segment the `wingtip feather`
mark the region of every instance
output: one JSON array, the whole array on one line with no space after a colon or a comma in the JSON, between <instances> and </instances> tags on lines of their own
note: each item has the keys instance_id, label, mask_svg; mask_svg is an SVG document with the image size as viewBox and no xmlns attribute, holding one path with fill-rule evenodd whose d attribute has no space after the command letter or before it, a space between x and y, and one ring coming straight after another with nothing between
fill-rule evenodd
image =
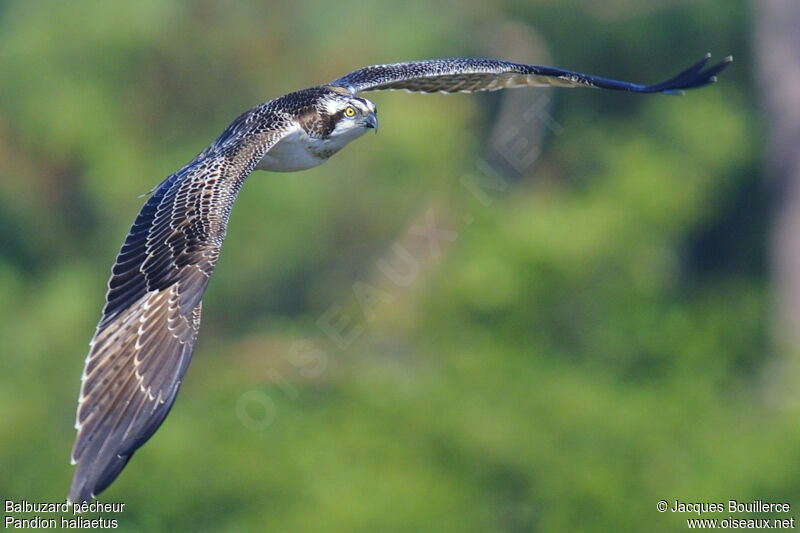
<instances>
[{"instance_id":1,"label":"wingtip feather","mask_svg":"<svg viewBox=\"0 0 800 533\"><path fill-rule=\"evenodd\" d=\"M682 72L672 78L661 83L646 87L643 92L658 92L671 95L682 94L685 90L697 88L714 83L718 81L717 75L725 69L733 60L732 56L728 56L718 63L709 67L705 67L711 56L711 53L706 53L702 59Z\"/></svg>"}]
</instances>

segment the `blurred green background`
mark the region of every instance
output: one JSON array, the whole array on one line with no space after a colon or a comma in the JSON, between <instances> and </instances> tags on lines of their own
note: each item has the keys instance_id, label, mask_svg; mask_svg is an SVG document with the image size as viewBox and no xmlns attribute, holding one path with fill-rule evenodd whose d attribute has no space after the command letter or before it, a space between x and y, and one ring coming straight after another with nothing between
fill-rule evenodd
<instances>
[{"instance_id":1,"label":"blurred green background","mask_svg":"<svg viewBox=\"0 0 800 533\"><path fill-rule=\"evenodd\" d=\"M684 528L686 515L656 512L656 501L773 500L800 505L800 432L797 409L774 399L768 368L786 355L773 347L767 246L771 204L764 167L764 126L753 69L751 7L740 1L593 2L301 2L0 2L0 496L17 500L62 501L70 483L74 412L84 358L102 306L110 266L147 191L202 150L241 110L287 92L320 83L367 64L436 57L488 55L539 62L636 82L655 83L683 69L706 53L737 58L718 84L680 98L580 90L535 90L455 96L373 93L382 126L317 169L291 174L253 173L234 208L223 253L204 301L203 325L192 365L170 417L100 499L126 502L121 531L670 531ZM526 167L514 176L498 166L492 131L528 142ZM533 121L520 121L519 106L540 109ZM479 178L492 166L500 173L489 187Z\"/></svg>"}]
</instances>

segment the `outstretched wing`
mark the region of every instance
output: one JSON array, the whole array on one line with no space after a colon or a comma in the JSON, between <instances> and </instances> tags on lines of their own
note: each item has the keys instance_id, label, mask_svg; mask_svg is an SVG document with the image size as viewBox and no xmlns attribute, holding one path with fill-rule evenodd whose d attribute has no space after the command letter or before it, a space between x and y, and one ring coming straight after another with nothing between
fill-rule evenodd
<instances>
[{"instance_id":1,"label":"outstretched wing","mask_svg":"<svg viewBox=\"0 0 800 533\"><path fill-rule=\"evenodd\" d=\"M569 87L589 87L645 93L680 93L685 89L701 87L716 81L716 75L732 61L730 55L718 64L705 68L711 56L707 53L704 58L684 71L665 81L654 85L643 85L600 77L546 66L528 65L493 59L464 58L440 59L370 66L352 72L330 83L330 85L347 88L354 94L362 91L403 89L412 92L442 92L447 93L460 92L490 91L508 88L546 86Z\"/></svg>"},{"instance_id":2,"label":"outstretched wing","mask_svg":"<svg viewBox=\"0 0 800 533\"><path fill-rule=\"evenodd\" d=\"M262 127L266 118L255 108L241 116L207 149L185 167L160 184L139 213L114 264L102 317L92 340L83 375L76 422L78 432L72 453L72 462L77 465L67 500L74 502L85 501L98 494L117 477L135 450L147 441L161 424L171 408L192 354L200 322L201 299L220 252L232 204L244 180L264 153L282 137L281 130Z\"/></svg>"}]
</instances>

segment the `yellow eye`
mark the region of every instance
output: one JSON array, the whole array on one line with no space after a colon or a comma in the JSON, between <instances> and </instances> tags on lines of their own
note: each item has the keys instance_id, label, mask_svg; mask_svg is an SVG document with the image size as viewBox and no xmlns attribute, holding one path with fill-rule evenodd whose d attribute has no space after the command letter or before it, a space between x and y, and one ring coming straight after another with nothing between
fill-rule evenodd
<instances>
[{"instance_id":1,"label":"yellow eye","mask_svg":"<svg viewBox=\"0 0 800 533\"><path fill-rule=\"evenodd\" d=\"M344 113L346 117L350 118L354 117L356 113L355 109L351 106L349 106L345 109Z\"/></svg>"}]
</instances>

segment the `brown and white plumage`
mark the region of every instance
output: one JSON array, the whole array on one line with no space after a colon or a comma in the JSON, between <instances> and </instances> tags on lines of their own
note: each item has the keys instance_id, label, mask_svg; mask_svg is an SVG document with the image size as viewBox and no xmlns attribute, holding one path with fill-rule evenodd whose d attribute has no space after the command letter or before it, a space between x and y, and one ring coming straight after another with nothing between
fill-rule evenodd
<instances>
[{"instance_id":1,"label":"brown and white plumage","mask_svg":"<svg viewBox=\"0 0 800 533\"><path fill-rule=\"evenodd\" d=\"M119 474L133 453L157 430L171 408L192 355L200 323L201 300L220 251L232 205L244 180L255 169L292 172L320 164L371 128L378 128L374 103L355 95L364 90L402 89L418 92L466 92L528 86L581 86L640 92L675 92L710 84L731 59L705 69L708 56L674 78L656 85L644 86L552 68L485 59L447 59L373 66L359 69L328 84L291 93L252 108L241 115L210 145L185 166L158 185L138 215L113 266L105 306L86 359L76 420L77 435L71 459L77 465L67 500L75 502L88 500L106 488Z\"/></svg>"}]
</instances>

